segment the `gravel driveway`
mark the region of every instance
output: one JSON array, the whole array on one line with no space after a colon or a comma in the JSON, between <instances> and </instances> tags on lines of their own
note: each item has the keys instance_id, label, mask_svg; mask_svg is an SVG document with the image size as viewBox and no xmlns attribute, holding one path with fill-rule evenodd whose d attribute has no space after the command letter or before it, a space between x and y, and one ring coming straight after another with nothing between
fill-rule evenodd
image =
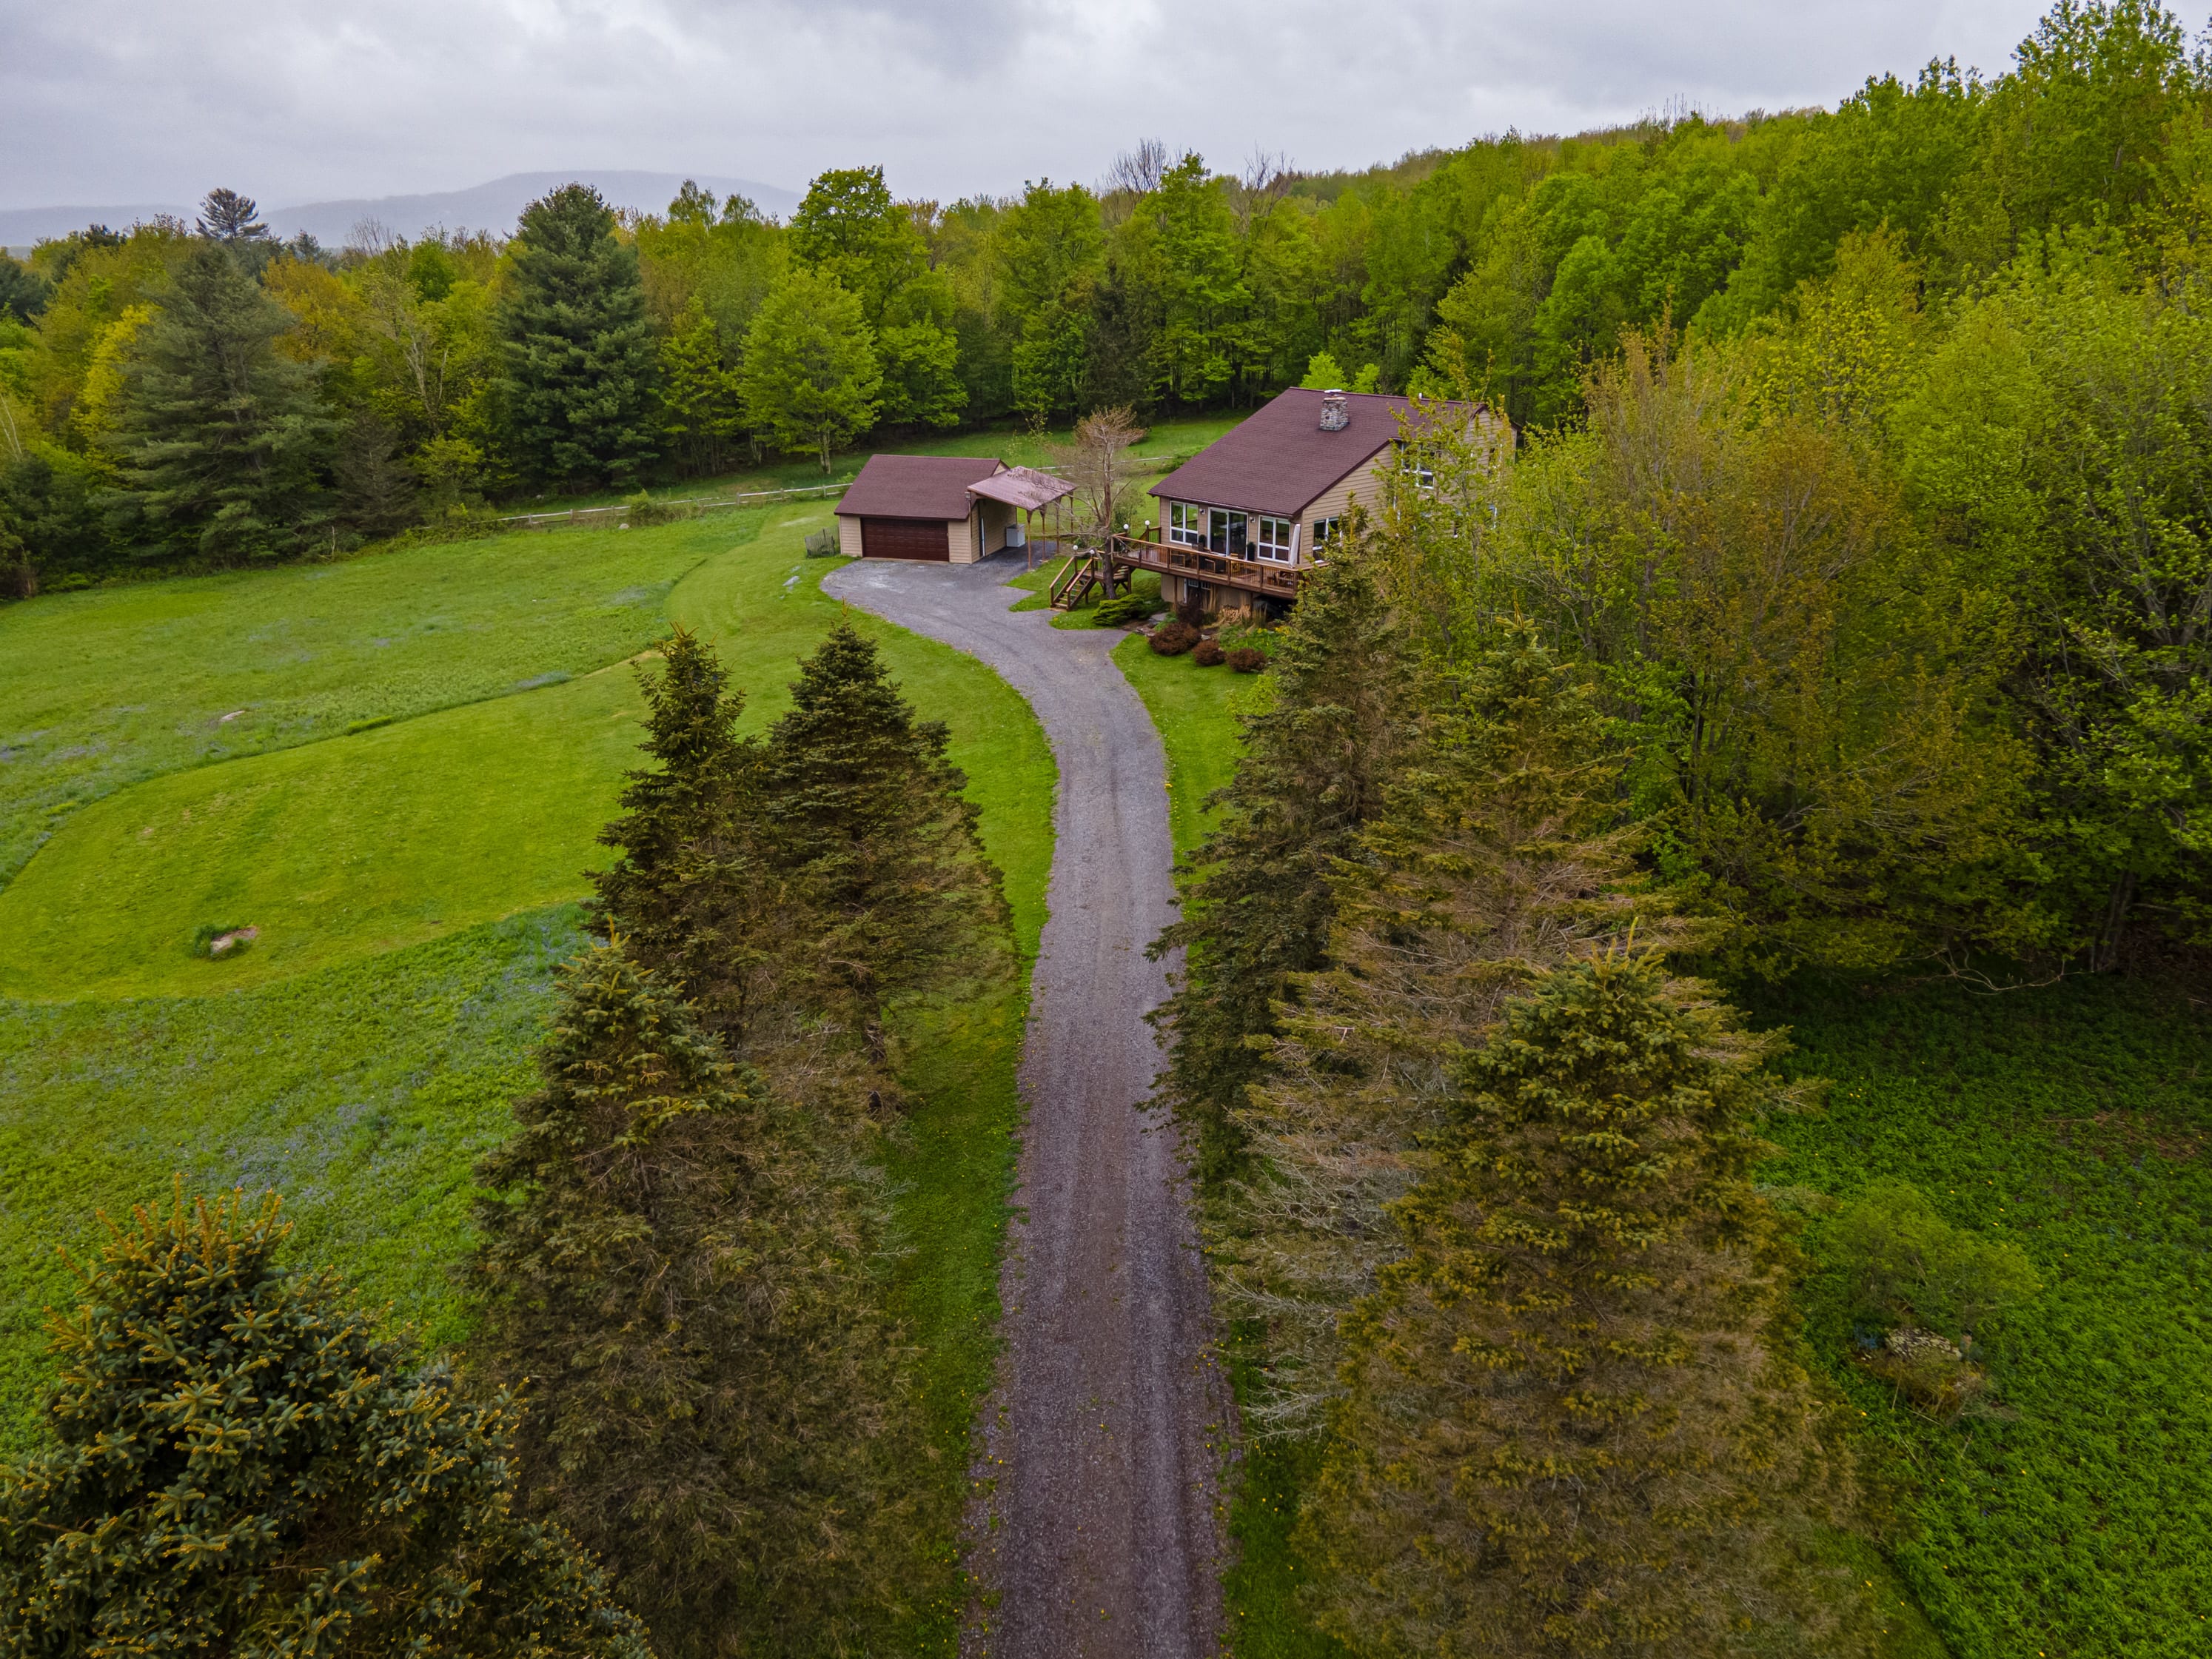
<instances>
[{"instance_id":1,"label":"gravel driveway","mask_svg":"<svg viewBox=\"0 0 2212 1659\"><path fill-rule=\"evenodd\" d=\"M1003 557L975 566L857 561L830 576L824 591L987 662L1030 702L1059 764L1056 848L1021 1079L1029 1109L1002 1291L1008 1354L983 1426L991 1493L976 1521L971 1566L999 1598L995 1612L969 1633L967 1651L1018 1659L1197 1658L1218 1652L1221 1609L1216 1499L1228 1393L1210 1354L1208 1301L1183 1170L1170 1132L1140 1109L1161 1060L1145 1015L1166 995L1164 971L1144 950L1172 915L1172 862L1162 747L1145 708L1109 657L1121 632L1053 630L1047 611L1012 614L1020 562Z\"/></svg>"}]
</instances>

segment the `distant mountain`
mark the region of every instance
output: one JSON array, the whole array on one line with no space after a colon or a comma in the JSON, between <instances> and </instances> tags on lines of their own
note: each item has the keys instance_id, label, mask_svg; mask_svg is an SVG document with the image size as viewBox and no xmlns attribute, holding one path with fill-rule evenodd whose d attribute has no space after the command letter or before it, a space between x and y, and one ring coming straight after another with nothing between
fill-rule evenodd
<instances>
[{"instance_id":1,"label":"distant mountain","mask_svg":"<svg viewBox=\"0 0 2212 1659\"><path fill-rule=\"evenodd\" d=\"M757 181L717 176L580 168L574 171L517 173L460 191L324 202L266 210L263 216L275 234L288 239L304 230L327 246L343 246L360 222L371 219L395 234L412 239L428 230L487 229L502 236L511 233L523 208L551 189L571 181L594 185L612 205L643 211L663 212L687 176L723 198L733 193L747 196L763 213L781 217L794 210L801 198L789 190Z\"/></svg>"},{"instance_id":2,"label":"distant mountain","mask_svg":"<svg viewBox=\"0 0 2212 1659\"><path fill-rule=\"evenodd\" d=\"M371 219L392 233L412 239L437 228L511 233L523 207L550 189L572 180L594 185L613 205L644 211L663 212L687 176L722 198L742 193L767 215L786 216L799 204L799 195L775 185L728 177L617 170L583 170L516 173L463 191L321 202L264 210L263 216L276 234L287 240L304 230L328 246L343 246L359 222ZM97 222L118 229L165 213L191 221L196 210L182 204L67 206L0 210L0 246L23 246Z\"/></svg>"},{"instance_id":3,"label":"distant mountain","mask_svg":"<svg viewBox=\"0 0 2212 1659\"><path fill-rule=\"evenodd\" d=\"M27 247L41 240L59 237L93 223L101 223L117 230L166 213L189 219L193 210L175 204L141 205L65 206L0 210L0 246Z\"/></svg>"}]
</instances>

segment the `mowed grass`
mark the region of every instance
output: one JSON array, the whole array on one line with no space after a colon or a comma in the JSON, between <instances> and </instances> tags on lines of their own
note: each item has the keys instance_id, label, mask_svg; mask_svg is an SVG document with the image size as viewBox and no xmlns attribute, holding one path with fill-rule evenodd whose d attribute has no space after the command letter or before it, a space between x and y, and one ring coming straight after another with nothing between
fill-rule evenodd
<instances>
[{"instance_id":1,"label":"mowed grass","mask_svg":"<svg viewBox=\"0 0 2212 1659\"><path fill-rule=\"evenodd\" d=\"M1152 651L1147 639L1133 633L1114 651L1115 661L1146 704L1166 749L1171 829L1177 860L1189 858L1218 815L1205 805L1213 793L1232 781L1243 738L1239 715L1260 708L1268 693L1267 677L1239 675L1223 665L1201 668L1188 653L1164 657Z\"/></svg>"},{"instance_id":2,"label":"mowed grass","mask_svg":"<svg viewBox=\"0 0 2212 1659\"><path fill-rule=\"evenodd\" d=\"M639 702L630 665L603 657L567 682L218 766L193 765L120 792L73 820L0 899L0 971L17 997L0 1010L0 1439L21 1443L44 1375L38 1309L67 1298L56 1244L82 1252L98 1241L97 1215L165 1196L175 1172L194 1190L271 1186L286 1194L304 1258L333 1264L436 1343L465 1340L471 1316L450 1273L468 1245L471 1164L511 1127L510 1103L528 1088L555 967L578 943L574 906L623 769L636 764ZM1004 872L1024 971L976 1004L910 1008L903 1022L912 1111L885 1139L900 1237L896 1295L921 1347L938 1506L921 1548L934 1561L939 1588L915 1650L951 1651L963 1594L957 1552L969 1425L995 1358L996 1279L1018 1107L1014 1080L1050 861L1054 767L1027 705L988 668L948 648L854 611L923 716L946 720L990 855ZM606 654L627 653L678 620L714 639L756 729L784 708L799 660L844 610L817 590L834 562L801 557L803 534L827 520L827 505L766 509L738 536L726 518L652 532L574 532L527 542L591 562L658 538L692 575L667 592L647 635L609 637ZM270 921L262 939L237 959L210 963L182 954L189 918ZM166 665L156 657L78 680L88 707L129 702ZM464 657L490 635L454 629L447 648ZM484 684L481 663L445 664L454 679ZM83 599L143 602L135 590Z\"/></svg>"},{"instance_id":3,"label":"mowed grass","mask_svg":"<svg viewBox=\"0 0 2212 1659\"><path fill-rule=\"evenodd\" d=\"M587 672L644 648L665 629L664 604L676 580L703 558L756 537L772 510L735 513L714 523L592 535L509 536L273 570L174 580L56 596L0 609L0 884L8 881L73 812L132 783L178 770L319 741L368 720L403 719Z\"/></svg>"},{"instance_id":4,"label":"mowed grass","mask_svg":"<svg viewBox=\"0 0 2212 1659\"><path fill-rule=\"evenodd\" d=\"M581 896L623 769L634 762L641 706L630 666L617 664L574 679L291 750L184 771L120 792L77 813L0 896L0 994L27 998L193 994L250 986ZM633 542L654 535L688 549L695 573L666 595L665 612L716 641L735 684L751 690L745 720L757 727L781 710L796 662L838 612L817 590L831 562L799 557L800 538L829 518L825 507L773 510L769 539L703 523L649 532L576 532L567 542ZM955 757L976 765L975 789L994 856L1009 869L1047 853L1012 848L998 797L1041 760L1013 738L1026 718L967 684L981 666L872 622L894 670L953 727ZM261 936L237 957L213 961L191 954L198 929L249 925ZM702 565L698 550L716 538L723 549Z\"/></svg>"}]
</instances>

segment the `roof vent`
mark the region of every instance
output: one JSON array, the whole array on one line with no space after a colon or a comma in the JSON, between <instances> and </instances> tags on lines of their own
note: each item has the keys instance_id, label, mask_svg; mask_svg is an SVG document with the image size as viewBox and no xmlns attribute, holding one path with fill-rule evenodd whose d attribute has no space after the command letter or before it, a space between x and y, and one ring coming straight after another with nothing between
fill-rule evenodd
<instances>
[{"instance_id":1,"label":"roof vent","mask_svg":"<svg viewBox=\"0 0 2212 1659\"><path fill-rule=\"evenodd\" d=\"M1322 392L1319 428L1322 431L1341 431L1349 424L1348 407L1345 392L1338 388Z\"/></svg>"}]
</instances>

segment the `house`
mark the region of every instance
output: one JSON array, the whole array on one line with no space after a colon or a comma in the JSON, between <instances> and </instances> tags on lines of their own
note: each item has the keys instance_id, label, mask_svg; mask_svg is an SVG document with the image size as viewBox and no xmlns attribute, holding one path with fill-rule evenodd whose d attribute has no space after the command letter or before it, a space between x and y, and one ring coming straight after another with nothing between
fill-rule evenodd
<instances>
[{"instance_id":1,"label":"house","mask_svg":"<svg viewBox=\"0 0 2212 1659\"><path fill-rule=\"evenodd\" d=\"M1009 532L1025 514L1041 510L1070 493L1073 485L1030 468L1010 468L996 459L878 453L869 459L836 508L842 551L848 556L969 563L989 556L1009 544ZM1012 544L1020 545L1024 537L1016 532Z\"/></svg>"},{"instance_id":2,"label":"house","mask_svg":"<svg viewBox=\"0 0 2212 1659\"><path fill-rule=\"evenodd\" d=\"M1150 489L1159 503L1158 538L1120 539L1114 557L1117 568L1159 571L1164 597L1171 604L1211 611L1279 614L1295 596L1301 570L1310 568L1339 532L1353 502L1379 498L1381 472L1398 465L1401 425L1462 417L1493 442L1510 442L1510 428L1484 404L1415 402L1403 396L1294 389L1284 392Z\"/></svg>"}]
</instances>

